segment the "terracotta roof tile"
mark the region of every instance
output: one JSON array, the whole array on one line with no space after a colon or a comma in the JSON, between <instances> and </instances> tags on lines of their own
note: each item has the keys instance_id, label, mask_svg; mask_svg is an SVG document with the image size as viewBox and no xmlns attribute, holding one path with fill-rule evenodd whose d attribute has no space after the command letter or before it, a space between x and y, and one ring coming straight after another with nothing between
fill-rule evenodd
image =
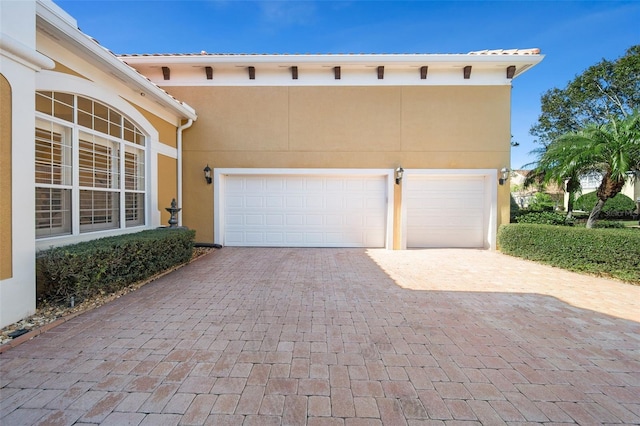
<instances>
[{"instance_id":1,"label":"terracotta roof tile","mask_svg":"<svg viewBox=\"0 0 640 426\"><path fill-rule=\"evenodd\" d=\"M299 54L279 53L209 53L205 51L197 53L152 53L130 54L124 54L116 55L122 58L131 57L174 57L197 56L238 56L242 57L247 56L281 56L285 57L290 56L314 55L329 56L341 56L339 55L356 56L383 55L395 56L400 55L423 55L418 53L407 53L403 54L393 53L392 54L386 53L312 53ZM489 50L473 51L468 53L468 55L535 55L540 54L540 49L535 48L529 49L507 49ZM457 54L448 54L451 55L459 55Z\"/></svg>"},{"instance_id":2,"label":"terracotta roof tile","mask_svg":"<svg viewBox=\"0 0 640 426\"><path fill-rule=\"evenodd\" d=\"M529 49L507 49L487 50L475 51L469 52L469 55L536 55L540 54L540 48L531 48Z\"/></svg>"}]
</instances>

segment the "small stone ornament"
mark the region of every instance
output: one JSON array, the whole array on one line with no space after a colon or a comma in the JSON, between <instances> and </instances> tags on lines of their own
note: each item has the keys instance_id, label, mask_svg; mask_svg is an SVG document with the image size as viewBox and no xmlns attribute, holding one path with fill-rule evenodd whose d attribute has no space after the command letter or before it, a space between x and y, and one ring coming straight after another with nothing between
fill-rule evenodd
<instances>
[{"instance_id":1,"label":"small stone ornament","mask_svg":"<svg viewBox=\"0 0 640 426\"><path fill-rule=\"evenodd\" d=\"M165 209L170 213L170 218L168 222L170 227L172 228L177 227L178 222L177 215L178 212L182 210L179 207L178 209L176 199L174 198L171 203L171 207Z\"/></svg>"}]
</instances>

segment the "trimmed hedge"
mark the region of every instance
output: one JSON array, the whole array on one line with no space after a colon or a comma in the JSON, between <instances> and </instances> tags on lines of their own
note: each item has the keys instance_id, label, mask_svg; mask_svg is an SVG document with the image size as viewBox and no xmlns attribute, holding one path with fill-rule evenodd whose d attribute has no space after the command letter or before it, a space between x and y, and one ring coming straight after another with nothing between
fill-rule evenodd
<instances>
[{"instance_id":1,"label":"trimmed hedge","mask_svg":"<svg viewBox=\"0 0 640 426\"><path fill-rule=\"evenodd\" d=\"M138 233L109 237L51 249L39 252L36 258L38 296L55 303L68 303L72 295L77 303L95 295L112 293L129 285L189 261L193 252L195 232L181 227L180 229L160 229L143 231Z\"/></svg>"},{"instance_id":2,"label":"trimmed hedge","mask_svg":"<svg viewBox=\"0 0 640 426\"><path fill-rule=\"evenodd\" d=\"M519 223L539 224L569 226L573 226L575 222L573 218L567 218L567 214L562 212L545 211L541 212L531 211L523 211L521 213L515 216L514 222Z\"/></svg>"},{"instance_id":3,"label":"trimmed hedge","mask_svg":"<svg viewBox=\"0 0 640 426\"><path fill-rule=\"evenodd\" d=\"M603 276L614 277L629 282L640 284L640 230L631 228L627 229L589 229L573 227L525 224L510 224L501 226L498 232L498 245L503 253L543 263L573 271L590 273Z\"/></svg>"},{"instance_id":4,"label":"trimmed hedge","mask_svg":"<svg viewBox=\"0 0 640 426\"><path fill-rule=\"evenodd\" d=\"M601 216L610 215L614 215L631 214L636 208L636 203L631 198L619 192L616 196L606 201L603 207ZM579 196L574 203L574 209L589 212L594 208L598 200L596 191Z\"/></svg>"}]
</instances>

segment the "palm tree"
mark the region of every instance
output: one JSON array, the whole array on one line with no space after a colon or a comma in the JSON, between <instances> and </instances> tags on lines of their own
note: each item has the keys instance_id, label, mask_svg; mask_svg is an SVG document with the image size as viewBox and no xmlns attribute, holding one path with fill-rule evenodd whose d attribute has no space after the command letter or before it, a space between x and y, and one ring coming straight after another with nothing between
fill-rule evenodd
<instances>
[{"instance_id":1,"label":"palm tree","mask_svg":"<svg viewBox=\"0 0 640 426\"><path fill-rule=\"evenodd\" d=\"M580 177L582 166L570 161L566 162L562 161L566 152L566 148L560 143L553 143L545 147L532 151L533 154L537 154L539 158L537 162L533 163L535 167L524 182L525 186L537 185L540 187L546 187L550 184L555 184L558 188L562 188L568 193L567 216L567 220L572 217L574 201L577 193L581 190Z\"/></svg>"},{"instance_id":2,"label":"palm tree","mask_svg":"<svg viewBox=\"0 0 640 426\"><path fill-rule=\"evenodd\" d=\"M599 173L602 177L602 181L597 190L597 202L590 214L587 224L587 228L593 227L606 201L619 193L629 177L629 172L640 173L640 114L637 112L622 119L612 118L606 123L602 125L591 125L579 132L562 135L547 146L545 150L541 152L536 171L543 176L546 182L552 181L562 184L564 181L571 200L573 194L579 187L579 178L590 173Z\"/></svg>"}]
</instances>

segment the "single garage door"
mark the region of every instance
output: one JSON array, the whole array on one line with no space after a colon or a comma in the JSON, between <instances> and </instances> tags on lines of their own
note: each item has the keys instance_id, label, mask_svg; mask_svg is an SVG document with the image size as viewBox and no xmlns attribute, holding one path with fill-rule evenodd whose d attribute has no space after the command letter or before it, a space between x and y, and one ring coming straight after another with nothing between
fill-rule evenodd
<instances>
[{"instance_id":1,"label":"single garage door","mask_svg":"<svg viewBox=\"0 0 640 426\"><path fill-rule=\"evenodd\" d=\"M484 248L487 237L487 225L489 211L485 190L485 176L459 176L455 175L435 176L415 174L405 176L405 183L406 187L403 197L406 208L406 240L408 248L431 247L445 247Z\"/></svg>"},{"instance_id":2,"label":"single garage door","mask_svg":"<svg viewBox=\"0 0 640 426\"><path fill-rule=\"evenodd\" d=\"M387 212L387 176L285 175L224 175L223 203L221 207L223 218L222 224L223 244L229 246L302 247L385 247Z\"/></svg>"}]
</instances>

